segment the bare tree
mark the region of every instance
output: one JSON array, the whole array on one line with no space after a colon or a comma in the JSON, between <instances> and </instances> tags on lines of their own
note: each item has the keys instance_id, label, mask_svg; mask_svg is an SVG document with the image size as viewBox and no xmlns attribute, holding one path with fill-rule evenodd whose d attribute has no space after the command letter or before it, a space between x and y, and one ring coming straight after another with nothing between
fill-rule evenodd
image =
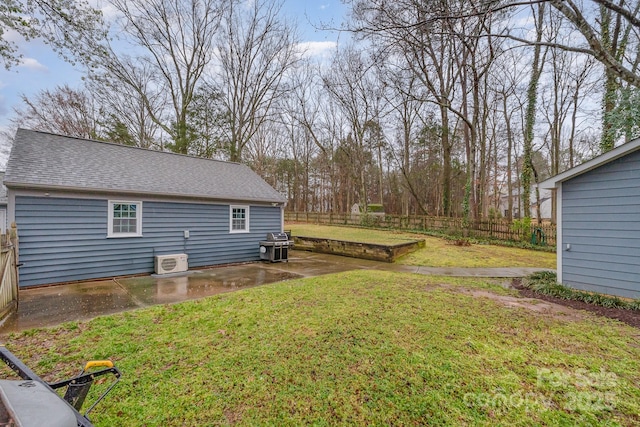
<instances>
[{"instance_id":1,"label":"bare tree","mask_svg":"<svg viewBox=\"0 0 640 427\"><path fill-rule=\"evenodd\" d=\"M402 0L395 2L382 2L375 0L351 0L354 21L352 29L360 36L370 39L377 50L377 58L402 58L402 66L416 76L429 93L423 100L434 103L439 107L442 126L441 138L443 157L443 203L445 214L450 214L450 158L451 148L449 134L449 108L451 101L454 83L457 77L453 70L454 63L451 51L450 37L442 38L443 31L439 27L441 23L427 27L419 25L426 12L425 8L420 3L413 0ZM409 93L408 96L417 97L418 93ZM419 202L420 209L424 211L424 204Z\"/></svg>"},{"instance_id":2,"label":"bare tree","mask_svg":"<svg viewBox=\"0 0 640 427\"><path fill-rule=\"evenodd\" d=\"M627 47L631 45L629 38L632 34L636 41L632 44L637 46L637 33L640 29L640 2L633 0L629 2L616 2L609 0L594 0L578 3L571 0L550 0L550 4L565 17L583 37L583 45L573 45L558 43L550 43L551 46L567 50L589 54L605 66L608 89L613 89L613 80L620 79L640 88L640 74L634 64L637 64L637 57L629 59ZM594 8L599 11L600 19L595 19Z\"/></svg>"},{"instance_id":3,"label":"bare tree","mask_svg":"<svg viewBox=\"0 0 640 427\"><path fill-rule=\"evenodd\" d=\"M518 141L522 140L522 128L519 124L524 113L524 95L520 88L526 85L527 75L524 68L528 65L524 59L525 52L520 50L509 50L500 56L499 60L492 76L493 81L492 86L499 104L496 108L502 115L502 128L500 138L507 141L503 156L503 160L505 169L503 179L506 185L506 219L513 220L514 206L520 212L519 198L520 194L518 163Z\"/></svg>"},{"instance_id":4,"label":"bare tree","mask_svg":"<svg viewBox=\"0 0 640 427\"><path fill-rule=\"evenodd\" d=\"M161 127L154 118L162 116L162 112L168 100L164 92L156 92L149 87L154 85L152 73L143 66L129 69L130 78L140 90L135 90L129 85L123 85L117 80L112 78L107 74L87 80L88 89L104 111L104 120L105 131L112 140L117 140L119 135L123 133L130 139L130 144L143 148L161 148Z\"/></svg>"},{"instance_id":5,"label":"bare tree","mask_svg":"<svg viewBox=\"0 0 640 427\"><path fill-rule=\"evenodd\" d=\"M121 17L119 21L121 33L116 35L120 43L116 46L109 44L92 56L90 65L121 84L136 92L148 115L173 140L169 147L180 153L188 153L190 142L188 130L189 109L206 68L210 64L214 50L214 42L220 22L223 6L219 0L111 0ZM158 110L156 101L163 92L168 97L170 108ZM131 55L123 54L122 44L130 43L133 47Z\"/></svg>"},{"instance_id":6,"label":"bare tree","mask_svg":"<svg viewBox=\"0 0 640 427\"><path fill-rule=\"evenodd\" d=\"M364 59L361 53L354 46L350 46L337 53L331 66L323 75L322 79L325 88L335 102L348 125L348 137L342 141L342 150L349 159L353 176L358 184L359 194L359 201L365 208L369 202L368 167L371 163L372 149L375 148L368 144L365 135L373 123L377 122L378 103L381 98L381 89L383 85L375 77L372 64Z\"/></svg>"},{"instance_id":7,"label":"bare tree","mask_svg":"<svg viewBox=\"0 0 640 427\"><path fill-rule=\"evenodd\" d=\"M340 186L349 179L340 179L338 171L338 148L345 137L346 127L343 116L337 102L326 89L322 80L322 70L307 60L290 81L293 86L294 90L286 99L286 107L283 114L289 117L282 120L291 130L292 144L303 144L292 154L312 152L312 148L307 145L312 142L319 150L313 150L316 155L313 163L316 167L313 172L322 177L320 204L326 211L346 211L351 208L353 190L352 185ZM305 204L310 185L308 177L306 181L302 186L305 194L301 196ZM302 128L303 134L295 136L294 128ZM295 162L293 167L297 167L299 162ZM307 176L313 171L305 171Z\"/></svg>"},{"instance_id":8,"label":"bare tree","mask_svg":"<svg viewBox=\"0 0 640 427\"><path fill-rule=\"evenodd\" d=\"M409 215L411 198L415 201L417 211L423 214L427 213L426 202L423 197L425 193L412 172L414 149L419 126L423 125L421 117L424 113L425 100L424 89L416 75L403 63L395 63L387 59L381 66L381 77L386 83L385 100L391 106L393 121L396 125L396 129L398 141L396 150L392 152L397 166L402 176L402 209L403 215Z\"/></svg>"},{"instance_id":9,"label":"bare tree","mask_svg":"<svg viewBox=\"0 0 640 427\"><path fill-rule=\"evenodd\" d=\"M100 137L99 124L99 112L93 100L81 90L76 90L64 84L64 86L58 86L53 90L44 90L40 92L32 99L22 94L23 107L15 110L16 116L11 120L14 126L83 138L89 138L96 139Z\"/></svg>"},{"instance_id":10,"label":"bare tree","mask_svg":"<svg viewBox=\"0 0 640 427\"><path fill-rule=\"evenodd\" d=\"M292 91L288 92L280 101L278 120L282 128L282 139L284 146L285 158L289 160L291 181L290 186L291 205L294 210L305 210L310 208L311 187L312 160L317 156L319 149L326 153L327 149L322 142L323 137L318 127L320 102L321 95L317 90L319 86L316 72L310 60L303 60L295 74L290 77L289 82L292 86ZM324 209L332 205L332 201L325 198L322 190L319 190L317 196L319 208ZM327 171L332 171L331 150L329 156L324 158L328 161L323 165Z\"/></svg>"},{"instance_id":11,"label":"bare tree","mask_svg":"<svg viewBox=\"0 0 640 427\"><path fill-rule=\"evenodd\" d=\"M619 55L617 50L612 50L611 40L622 40L624 28L631 27L635 39L640 29L640 10L638 1L590 0L579 1L569 0L525 0L519 1L481 0L472 2L461 2L459 7L451 8L449 2L437 1L427 3L430 13L421 16L419 22L398 26L387 26L388 30L407 30L411 28L430 27L440 21L452 21L485 15L496 16L502 13L513 15L524 13L533 6L544 3L557 10L581 37L576 37L565 43L554 41L533 41L520 34L512 28L512 23L505 21L503 28L495 27L494 36L506 37L527 44L536 44L590 55L598 61L613 75L634 86L640 87L640 74L636 66L635 53L630 58L627 54ZM382 16L388 17L399 13L385 0L345 0L356 11L374 12ZM619 32L612 38L603 36L603 18L615 24ZM372 26L349 28L356 33L371 31ZM528 32L529 28L525 27L523 31ZM417 5L423 2L412 2Z\"/></svg>"},{"instance_id":12,"label":"bare tree","mask_svg":"<svg viewBox=\"0 0 640 427\"><path fill-rule=\"evenodd\" d=\"M228 157L231 161L240 161L245 147L263 124L275 114L274 103L283 92L290 89L285 83L285 77L296 65L301 57L297 45L297 36L293 25L280 17L282 1L275 2L268 0L256 0L251 2L241 3L231 2L224 15L222 32L216 45L220 61L218 79L223 95L223 101L229 114Z\"/></svg>"},{"instance_id":13,"label":"bare tree","mask_svg":"<svg viewBox=\"0 0 640 427\"><path fill-rule=\"evenodd\" d=\"M542 46L541 42L543 38L544 10L545 3L540 3L537 8L537 15L535 15L536 44L534 45L534 49L531 67L531 72L527 90L527 101L525 113L525 122L523 136L523 166L521 179L522 191L523 214L525 218L531 218L531 207L530 197L532 178L537 182L537 174L532 160L533 152L534 128L536 117L536 109L538 97L538 86L541 74L543 69L544 59L541 55L545 55L546 51L542 52ZM539 201L539 191L536 185L536 201ZM537 220L541 221L539 215Z\"/></svg>"}]
</instances>

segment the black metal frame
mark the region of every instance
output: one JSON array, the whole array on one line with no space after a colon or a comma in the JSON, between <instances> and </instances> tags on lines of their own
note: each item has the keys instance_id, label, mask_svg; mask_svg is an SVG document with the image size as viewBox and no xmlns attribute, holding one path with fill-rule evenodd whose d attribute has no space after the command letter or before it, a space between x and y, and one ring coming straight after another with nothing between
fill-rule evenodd
<instances>
[{"instance_id":1,"label":"black metal frame","mask_svg":"<svg viewBox=\"0 0 640 427\"><path fill-rule=\"evenodd\" d=\"M4 346L0 344L0 359L5 362L7 366L15 372L24 380L36 381L42 384L72 408L76 417L78 427L92 427L93 425L87 417L87 415L111 390L119 380L121 376L121 372L109 361L88 362L83 370L76 376L70 379L54 383L48 383L42 379L36 374ZM107 389L89 408L83 415L79 412L85 400L89 390L95 378L109 374L114 374L115 380ZM60 397L54 390L67 387L64 397ZM100 370L89 372L85 372L91 367L108 366Z\"/></svg>"}]
</instances>

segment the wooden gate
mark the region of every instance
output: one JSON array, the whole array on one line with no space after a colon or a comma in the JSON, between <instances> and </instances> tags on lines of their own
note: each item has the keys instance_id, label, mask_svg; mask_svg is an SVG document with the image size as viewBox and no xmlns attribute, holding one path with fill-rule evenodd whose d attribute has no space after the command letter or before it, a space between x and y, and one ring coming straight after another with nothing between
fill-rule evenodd
<instances>
[{"instance_id":1,"label":"wooden gate","mask_svg":"<svg viewBox=\"0 0 640 427\"><path fill-rule=\"evenodd\" d=\"M17 309L18 301L18 271L17 267L18 261L18 241L16 225L13 223L7 233L0 236L0 322Z\"/></svg>"}]
</instances>

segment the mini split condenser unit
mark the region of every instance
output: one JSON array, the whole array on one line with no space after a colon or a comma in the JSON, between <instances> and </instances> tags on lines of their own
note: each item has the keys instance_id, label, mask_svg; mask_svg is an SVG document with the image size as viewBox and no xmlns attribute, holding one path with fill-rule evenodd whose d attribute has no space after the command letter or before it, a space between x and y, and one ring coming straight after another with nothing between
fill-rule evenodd
<instances>
[{"instance_id":1,"label":"mini split condenser unit","mask_svg":"<svg viewBox=\"0 0 640 427\"><path fill-rule=\"evenodd\" d=\"M173 254L171 255L161 255L155 256L154 267L156 274L164 274L180 272L184 272L188 270L188 256L185 254Z\"/></svg>"}]
</instances>

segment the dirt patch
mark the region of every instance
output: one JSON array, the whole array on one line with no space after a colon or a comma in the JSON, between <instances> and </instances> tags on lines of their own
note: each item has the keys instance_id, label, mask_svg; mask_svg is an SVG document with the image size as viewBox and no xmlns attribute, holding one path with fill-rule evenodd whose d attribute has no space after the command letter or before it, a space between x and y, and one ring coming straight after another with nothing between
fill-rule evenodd
<instances>
[{"instance_id":1,"label":"dirt patch","mask_svg":"<svg viewBox=\"0 0 640 427\"><path fill-rule=\"evenodd\" d=\"M583 302L584 301L567 300L536 293L522 285L520 279L515 279L512 283L512 287L518 290L521 296L539 300L573 309L589 311L598 315L618 320L636 328L640 328L640 312L618 308L611 308L599 306Z\"/></svg>"},{"instance_id":2,"label":"dirt patch","mask_svg":"<svg viewBox=\"0 0 640 427\"><path fill-rule=\"evenodd\" d=\"M580 320L584 319L584 315L578 311L558 303L548 301L544 301L536 297L516 297L496 294L488 291L475 289L468 289L464 288L457 291L476 297L482 297L490 299L510 308L523 308L535 312L547 315L557 319L568 320Z\"/></svg>"}]
</instances>

